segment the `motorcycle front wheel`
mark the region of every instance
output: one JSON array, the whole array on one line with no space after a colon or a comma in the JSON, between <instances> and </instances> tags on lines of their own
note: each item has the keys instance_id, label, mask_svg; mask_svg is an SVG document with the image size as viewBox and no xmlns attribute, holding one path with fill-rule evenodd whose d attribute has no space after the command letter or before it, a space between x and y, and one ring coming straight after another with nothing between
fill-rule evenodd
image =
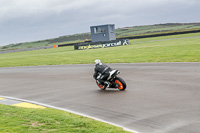
<instances>
[{"instance_id":1,"label":"motorcycle front wheel","mask_svg":"<svg viewBox=\"0 0 200 133\"><path fill-rule=\"evenodd\" d=\"M115 78L115 83L119 85L119 87L117 87L120 91L124 91L126 88L126 83L122 78L118 77Z\"/></svg>"},{"instance_id":2,"label":"motorcycle front wheel","mask_svg":"<svg viewBox=\"0 0 200 133\"><path fill-rule=\"evenodd\" d=\"M96 81L97 86L102 90L105 90L106 89L105 85L101 85L97 82L99 81Z\"/></svg>"}]
</instances>

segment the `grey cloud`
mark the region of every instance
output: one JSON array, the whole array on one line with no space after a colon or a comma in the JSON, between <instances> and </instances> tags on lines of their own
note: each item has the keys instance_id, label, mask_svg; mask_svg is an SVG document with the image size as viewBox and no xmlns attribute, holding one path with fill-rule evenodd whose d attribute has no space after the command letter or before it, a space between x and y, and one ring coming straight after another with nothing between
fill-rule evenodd
<instances>
[{"instance_id":1,"label":"grey cloud","mask_svg":"<svg viewBox=\"0 0 200 133\"><path fill-rule=\"evenodd\" d=\"M89 26L94 25L110 23L116 24L116 27L132 26L137 25L144 25L161 23L174 22L200 22L200 16L199 14L200 10L200 0L139 0L82 0L14 0L0 0L0 45L5 45L5 44L21 42L38 40L56 37L69 34L81 33L85 32L89 32Z\"/></svg>"}]
</instances>

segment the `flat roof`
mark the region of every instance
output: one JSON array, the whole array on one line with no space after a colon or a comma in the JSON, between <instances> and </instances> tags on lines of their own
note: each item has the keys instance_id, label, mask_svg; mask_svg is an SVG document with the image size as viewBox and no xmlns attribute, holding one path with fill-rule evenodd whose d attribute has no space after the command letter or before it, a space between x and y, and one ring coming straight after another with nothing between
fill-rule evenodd
<instances>
[{"instance_id":1,"label":"flat roof","mask_svg":"<svg viewBox=\"0 0 200 133\"><path fill-rule=\"evenodd\" d=\"M106 24L102 25L90 26L91 27L99 27L111 25L115 25L113 24Z\"/></svg>"}]
</instances>

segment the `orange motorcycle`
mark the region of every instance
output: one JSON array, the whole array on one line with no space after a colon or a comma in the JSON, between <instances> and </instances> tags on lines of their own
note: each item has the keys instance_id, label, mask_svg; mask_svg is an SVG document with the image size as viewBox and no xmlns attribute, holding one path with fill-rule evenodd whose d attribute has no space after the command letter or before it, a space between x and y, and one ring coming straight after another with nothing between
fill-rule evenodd
<instances>
[{"instance_id":1,"label":"orange motorcycle","mask_svg":"<svg viewBox=\"0 0 200 133\"><path fill-rule=\"evenodd\" d=\"M108 85L103 84L103 85L98 82L98 80L96 80L96 83L98 87L102 90L105 90L106 88L115 88L121 90L119 91L124 91L126 88L126 82L121 78L117 76L117 75L121 72L117 70L113 70L110 72L110 76L108 77L108 81L112 84L110 85L109 86L109 87L106 86Z\"/></svg>"}]
</instances>

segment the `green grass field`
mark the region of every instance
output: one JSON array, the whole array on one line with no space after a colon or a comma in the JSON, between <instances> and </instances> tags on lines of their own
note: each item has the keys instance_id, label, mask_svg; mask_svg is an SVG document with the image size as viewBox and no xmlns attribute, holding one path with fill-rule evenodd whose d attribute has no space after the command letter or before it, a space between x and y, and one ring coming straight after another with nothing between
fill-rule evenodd
<instances>
[{"instance_id":1,"label":"green grass field","mask_svg":"<svg viewBox=\"0 0 200 133\"><path fill-rule=\"evenodd\" d=\"M177 35L164 37L160 37L144 39L140 39L130 40L130 45L114 47L110 48L93 49L87 50L74 50L73 47L62 47L58 48L41 50L22 52L3 54L0 55L0 67L28 66L51 65L75 64L91 64L96 59L100 59L106 63L131 63L154 62L200 62L200 37L194 38L189 38L173 40L168 40L149 42L144 42L146 41L159 40L164 39L188 37L200 36L200 33L192 33L194 34Z\"/></svg>"},{"instance_id":2,"label":"green grass field","mask_svg":"<svg viewBox=\"0 0 200 133\"><path fill-rule=\"evenodd\" d=\"M116 32L118 37L121 36L129 36L136 35L147 34L156 33L172 31L177 31L193 29L200 28L200 25L198 24L177 24L173 23L175 24L164 24L150 25L138 26L122 28L117 29Z\"/></svg>"},{"instance_id":3,"label":"green grass field","mask_svg":"<svg viewBox=\"0 0 200 133\"><path fill-rule=\"evenodd\" d=\"M111 125L96 121L95 120L76 115L66 112L58 110L48 108L44 109L30 109L11 106L5 105L1 105L0 103L0 132L3 133L40 133L73 133L129 133L121 128L117 127Z\"/></svg>"}]
</instances>

